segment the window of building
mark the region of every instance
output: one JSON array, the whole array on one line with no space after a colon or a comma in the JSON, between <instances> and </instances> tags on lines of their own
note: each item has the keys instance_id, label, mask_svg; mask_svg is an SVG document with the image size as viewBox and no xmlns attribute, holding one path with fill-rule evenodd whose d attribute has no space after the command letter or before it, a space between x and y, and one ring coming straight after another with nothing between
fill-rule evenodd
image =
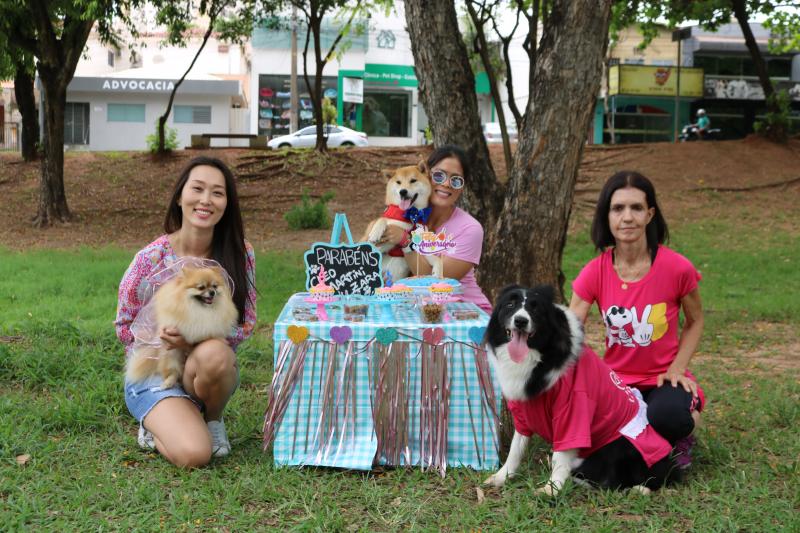
<instances>
[{"instance_id":1,"label":"window of building","mask_svg":"<svg viewBox=\"0 0 800 533\"><path fill-rule=\"evenodd\" d=\"M410 123L411 94L407 92L381 93L377 92L369 92L365 90L362 123L363 129L369 136L386 137L409 137Z\"/></svg>"},{"instance_id":2,"label":"window of building","mask_svg":"<svg viewBox=\"0 0 800 533\"><path fill-rule=\"evenodd\" d=\"M85 145L89 144L89 127L90 123L89 118L89 103L85 103L67 102L65 107L64 122L64 145Z\"/></svg>"},{"instance_id":3,"label":"window of building","mask_svg":"<svg viewBox=\"0 0 800 533\"><path fill-rule=\"evenodd\" d=\"M289 76L281 75L259 75L258 112L258 134L272 137L289 134L291 117L291 103L290 80ZM314 123L311 97L305 82L301 77L298 81L298 89L299 93L297 102L298 130ZM338 78L333 76L323 76L322 81L323 96L328 98L333 106L337 105L337 90Z\"/></svg>"},{"instance_id":4,"label":"window of building","mask_svg":"<svg viewBox=\"0 0 800 533\"><path fill-rule=\"evenodd\" d=\"M115 55L113 51L109 50L108 53L107 59L108 63L109 66L113 67L114 65Z\"/></svg>"},{"instance_id":5,"label":"window of building","mask_svg":"<svg viewBox=\"0 0 800 533\"><path fill-rule=\"evenodd\" d=\"M109 103L107 106L107 120L110 122L145 122L145 104L127 104Z\"/></svg>"},{"instance_id":6,"label":"window of building","mask_svg":"<svg viewBox=\"0 0 800 533\"><path fill-rule=\"evenodd\" d=\"M198 106L176 105L174 108L174 116L173 123L211 124L211 106Z\"/></svg>"}]
</instances>

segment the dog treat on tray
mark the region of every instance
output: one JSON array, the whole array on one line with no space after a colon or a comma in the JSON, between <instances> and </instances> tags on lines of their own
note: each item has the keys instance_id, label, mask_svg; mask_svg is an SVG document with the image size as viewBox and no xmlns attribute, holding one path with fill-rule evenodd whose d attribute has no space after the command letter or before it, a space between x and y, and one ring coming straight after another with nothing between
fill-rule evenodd
<instances>
[{"instance_id":1,"label":"dog treat on tray","mask_svg":"<svg viewBox=\"0 0 800 533\"><path fill-rule=\"evenodd\" d=\"M422 306L422 317L424 322L429 323L437 323L441 322L444 310L444 305L437 303L427 303Z\"/></svg>"},{"instance_id":2,"label":"dog treat on tray","mask_svg":"<svg viewBox=\"0 0 800 533\"><path fill-rule=\"evenodd\" d=\"M366 315L368 311L368 304L344 304L344 313L347 315L351 314L356 315Z\"/></svg>"},{"instance_id":3,"label":"dog treat on tray","mask_svg":"<svg viewBox=\"0 0 800 533\"><path fill-rule=\"evenodd\" d=\"M366 316L365 314L355 313L345 313L344 315L344 319L345 321L356 322L363 322Z\"/></svg>"},{"instance_id":4,"label":"dog treat on tray","mask_svg":"<svg viewBox=\"0 0 800 533\"><path fill-rule=\"evenodd\" d=\"M463 309L461 310L456 310L450 311L451 316L456 320L475 320L479 318L479 313L474 310Z\"/></svg>"}]
</instances>

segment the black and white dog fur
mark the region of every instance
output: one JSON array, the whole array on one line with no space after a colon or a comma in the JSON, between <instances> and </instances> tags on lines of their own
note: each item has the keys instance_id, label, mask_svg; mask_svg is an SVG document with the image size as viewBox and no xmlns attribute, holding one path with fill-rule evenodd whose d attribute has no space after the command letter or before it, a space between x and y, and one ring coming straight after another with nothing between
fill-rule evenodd
<instances>
[{"instance_id":1,"label":"black and white dog fur","mask_svg":"<svg viewBox=\"0 0 800 533\"><path fill-rule=\"evenodd\" d=\"M495 369L504 397L513 400L526 400L549 389L577 362L583 351L584 339L583 327L575 315L565 307L554 303L553 287L541 285L532 289L516 286L506 287L499 296L488 326L486 336L487 351ZM646 494L675 479L677 472L669 455L649 468L636 448L625 437L620 437L584 459L578 458L578 449L552 452L550 481L536 492L553 496L559 491L570 476L581 484L613 489L632 488ZM507 460L500 470L486 480L485 484L501 487L518 469L530 438L515 431ZM521 362L514 362L509 354L509 343L527 340L527 354Z\"/></svg>"}]
</instances>

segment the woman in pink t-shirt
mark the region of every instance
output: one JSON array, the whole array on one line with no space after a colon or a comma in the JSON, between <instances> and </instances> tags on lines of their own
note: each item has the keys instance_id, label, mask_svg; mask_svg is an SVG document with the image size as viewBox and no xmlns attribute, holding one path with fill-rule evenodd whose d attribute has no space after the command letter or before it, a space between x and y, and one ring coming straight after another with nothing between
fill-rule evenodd
<instances>
[{"instance_id":1,"label":"woman in pink t-shirt","mask_svg":"<svg viewBox=\"0 0 800 533\"><path fill-rule=\"evenodd\" d=\"M698 284L701 277L689 260L663 245L668 236L667 225L658 206L654 187L647 178L636 172L622 171L609 178L600 194L591 230L592 240L601 254L586 265L574 282L570 308L584 323L592 305L596 302L606 328L606 349L604 360L627 385L640 389L648 404L648 419L655 429L677 447L679 465L686 467L690 464L689 450L694 441L691 435L700 418L700 412L705 402L703 391L687 368L697 348L703 329L703 316ZM679 335L679 313L683 310L684 326Z\"/></svg>"},{"instance_id":2,"label":"woman in pink t-shirt","mask_svg":"<svg viewBox=\"0 0 800 533\"><path fill-rule=\"evenodd\" d=\"M452 235L456 244L455 249L443 253L443 277L461 280L464 299L473 303L490 314L492 310L491 304L477 284L474 269L480 262L484 233L481 224L469 214L456 206L470 173L466 155L458 146L446 145L434 150L427 161L433 188L430 200L431 212L427 225L430 230L436 232L443 230ZM409 232L397 226L388 226L380 243L388 242L401 245L405 259L414 275L429 275L432 271L431 265L425 260L420 260L410 246L411 241Z\"/></svg>"}]
</instances>

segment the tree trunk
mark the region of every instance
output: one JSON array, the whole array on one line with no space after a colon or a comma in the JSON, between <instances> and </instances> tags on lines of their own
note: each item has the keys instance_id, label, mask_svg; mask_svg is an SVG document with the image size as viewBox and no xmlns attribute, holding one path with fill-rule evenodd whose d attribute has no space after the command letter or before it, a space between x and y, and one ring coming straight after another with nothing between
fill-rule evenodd
<instances>
[{"instance_id":1,"label":"tree trunk","mask_svg":"<svg viewBox=\"0 0 800 533\"><path fill-rule=\"evenodd\" d=\"M15 96L22 119L21 151L24 161L32 161L36 159L38 155L38 147L40 131L34 94L34 79L32 75L23 63L18 63L16 69L14 84Z\"/></svg>"},{"instance_id":2,"label":"tree trunk","mask_svg":"<svg viewBox=\"0 0 800 533\"><path fill-rule=\"evenodd\" d=\"M316 129L316 139L315 150L321 153L327 152L327 138L324 133L324 121L322 107L323 90L322 89L322 75L324 67L327 61L322 58L321 41L321 30L322 14L318 17L315 17L310 25L313 33L315 60L315 67L314 90L312 93L312 105Z\"/></svg>"},{"instance_id":3,"label":"tree trunk","mask_svg":"<svg viewBox=\"0 0 800 533\"><path fill-rule=\"evenodd\" d=\"M774 93L774 89L768 74L766 64L749 25L747 9L744 0L732 0L733 11L741 29L755 69L764 93L765 99L769 102L771 97Z\"/></svg>"},{"instance_id":4,"label":"tree trunk","mask_svg":"<svg viewBox=\"0 0 800 533\"><path fill-rule=\"evenodd\" d=\"M472 173L469 178L462 199L462 205L488 229L494 225L503 197L503 187L496 179L480 124L475 91L474 75L469 64L466 48L461 39L454 3L450 0L406 0L405 5L406 18L419 86L419 95L428 116L435 146L454 143L465 150Z\"/></svg>"},{"instance_id":5,"label":"tree trunk","mask_svg":"<svg viewBox=\"0 0 800 533\"><path fill-rule=\"evenodd\" d=\"M44 109L44 133L42 168L39 191L39 202L37 214L34 220L34 225L38 227L47 227L56 222L66 222L70 220L71 216L66 199L63 175L64 149L64 116L66 101L66 90L67 82L59 75L51 72L40 63L39 69L44 95L43 101Z\"/></svg>"},{"instance_id":6,"label":"tree trunk","mask_svg":"<svg viewBox=\"0 0 800 533\"><path fill-rule=\"evenodd\" d=\"M493 295L499 287L516 281L527 285L547 282L563 291L562 255L578 169L601 80L602 64L607 44L611 0L555 0L552 5L539 49L531 95L515 158L514 170L511 175L505 200L497 225L489 231L488 245L481 263L480 282Z\"/></svg>"}]
</instances>

